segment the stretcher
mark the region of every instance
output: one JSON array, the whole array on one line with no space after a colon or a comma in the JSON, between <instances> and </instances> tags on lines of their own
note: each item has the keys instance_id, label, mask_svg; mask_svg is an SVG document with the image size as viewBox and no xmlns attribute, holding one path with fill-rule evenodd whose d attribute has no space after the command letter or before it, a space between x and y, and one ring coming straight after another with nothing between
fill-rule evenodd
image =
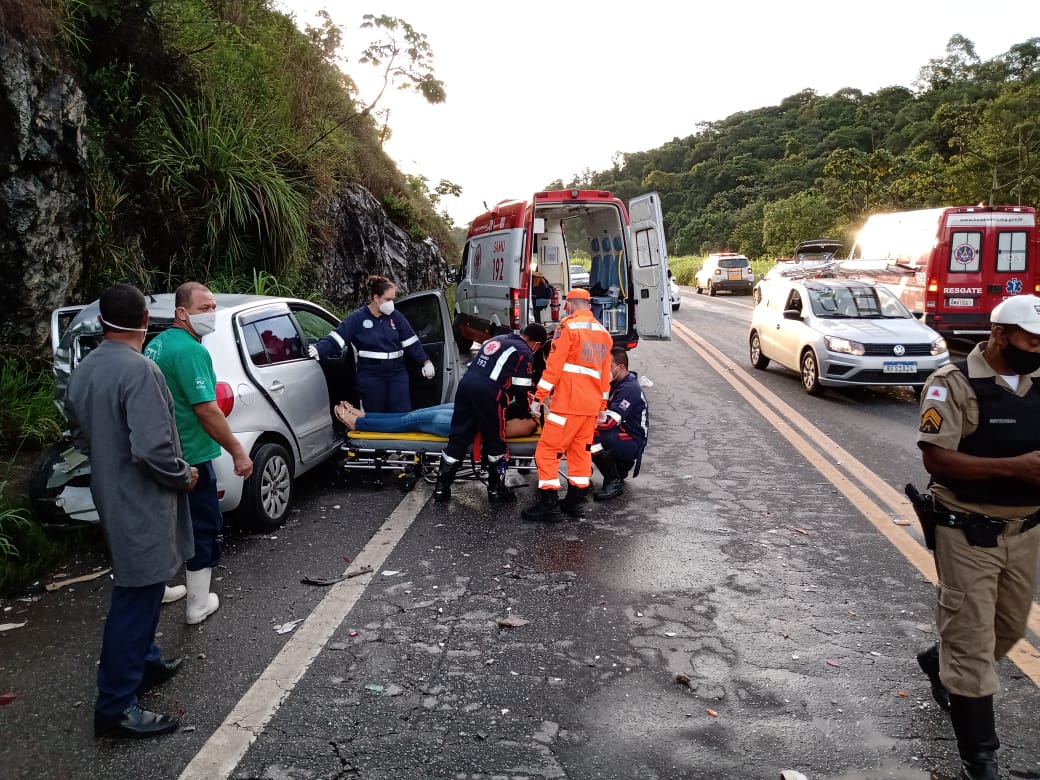
<instances>
[{"instance_id":1,"label":"stretcher","mask_svg":"<svg viewBox=\"0 0 1040 780\"><path fill-rule=\"evenodd\" d=\"M439 475L442 452L449 439L425 433L381 433L362 431L349 431L341 448L343 455L339 467L345 472L373 472L376 479L389 475L397 479L403 488L410 490L420 478L433 484ZM512 471L536 470L534 455L539 439L537 435L507 439L507 447L509 455L507 476ZM475 447L470 447L456 476L456 480L466 479L487 482L487 468L481 461L478 441Z\"/></svg>"}]
</instances>

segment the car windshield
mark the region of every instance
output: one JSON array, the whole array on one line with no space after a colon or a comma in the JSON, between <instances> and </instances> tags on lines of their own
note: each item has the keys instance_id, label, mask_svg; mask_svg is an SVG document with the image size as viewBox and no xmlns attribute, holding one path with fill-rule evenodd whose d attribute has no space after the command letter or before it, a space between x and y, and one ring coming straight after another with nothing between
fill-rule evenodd
<instances>
[{"instance_id":1,"label":"car windshield","mask_svg":"<svg viewBox=\"0 0 1040 780\"><path fill-rule=\"evenodd\" d=\"M810 302L813 312L817 316L827 318L912 318L911 314L896 296L883 287L826 285L808 287Z\"/></svg>"},{"instance_id":2,"label":"car windshield","mask_svg":"<svg viewBox=\"0 0 1040 780\"><path fill-rule=\"evenodd\" d=\"M588 272L582 266L572 265L570 269L571 274L584 274Z\"/></svg>"}]
</instances>

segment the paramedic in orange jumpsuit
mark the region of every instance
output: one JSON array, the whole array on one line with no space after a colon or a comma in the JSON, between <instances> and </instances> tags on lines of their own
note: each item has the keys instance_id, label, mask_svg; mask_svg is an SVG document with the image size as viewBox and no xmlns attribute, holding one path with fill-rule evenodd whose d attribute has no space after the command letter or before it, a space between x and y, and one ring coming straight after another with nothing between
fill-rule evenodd
<instances>
[{"instance_id":1,"label":"paramedic in orange jumpsuit","mask_svg":"<svg viewBox=\"0 0 1040 780\"><path fill-rule=\"evenodd\" d=\"M536 420L545 405L545 421L535 456L538 473L538 498L535 504L523 510L522 518L535 521L554 521L562 519L561 512L574 517L580 516L580 505L590 487L592 471L591 448L598 417L604 417L610 389L610 352L614 342L609 333L592 315L590 295L587 289L572 289L567 296L565 306L567 315L556 329L546 367L538 384L531 410ZM562 502L558 500L560 460L565 454L567 458L568 491Z\"/></svg>"}]
</instances>

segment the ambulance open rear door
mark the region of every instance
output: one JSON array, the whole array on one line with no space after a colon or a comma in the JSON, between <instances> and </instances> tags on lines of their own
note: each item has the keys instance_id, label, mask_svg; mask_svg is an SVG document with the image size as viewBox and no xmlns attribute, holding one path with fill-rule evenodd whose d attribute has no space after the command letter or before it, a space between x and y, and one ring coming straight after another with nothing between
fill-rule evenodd
<instances>
[{"instance_id":1,"label":"ambulance open rear door","mask_svg":"<svg viewBox=\"0 0 1040 780\"><path fill-rule=\"evenodd\" d=\"M659 195L655 192L632 199L629 204L634 256L629 258L636 306L636 328L640 338L659 339L670 339L671 319L668 277L667 253Z\"/></svg>"}]
</instances>

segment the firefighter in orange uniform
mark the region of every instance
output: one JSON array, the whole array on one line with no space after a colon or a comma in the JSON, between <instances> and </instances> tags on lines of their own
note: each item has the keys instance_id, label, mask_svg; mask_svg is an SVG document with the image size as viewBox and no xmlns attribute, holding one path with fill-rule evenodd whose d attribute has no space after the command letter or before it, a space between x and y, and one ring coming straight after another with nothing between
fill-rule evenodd
<instances>
[{"instance_id":1,"label":"firefighter in orange uniform","mask_svg":"<svg viewBox=\"0 0 1040 780\"><path fill-rule=\"evenodd\" d=\"M547 362L531 405L532 415L537 418L546 405L545 421L535 456L538 473L539 494L536 503L521 512L524 520L553 521L562 519L561 512L574 517L580 517L580 505L590 487L592 471L591 448L598 418L604 418L610 387L610 351L614 343L609 333L592 315L590 296L588 290L575 288L568 293L565 305L566 315L555 332ZM566 454L569 488L562 502L558 500L560 459Z\"/></svg>"}]
</instances>

